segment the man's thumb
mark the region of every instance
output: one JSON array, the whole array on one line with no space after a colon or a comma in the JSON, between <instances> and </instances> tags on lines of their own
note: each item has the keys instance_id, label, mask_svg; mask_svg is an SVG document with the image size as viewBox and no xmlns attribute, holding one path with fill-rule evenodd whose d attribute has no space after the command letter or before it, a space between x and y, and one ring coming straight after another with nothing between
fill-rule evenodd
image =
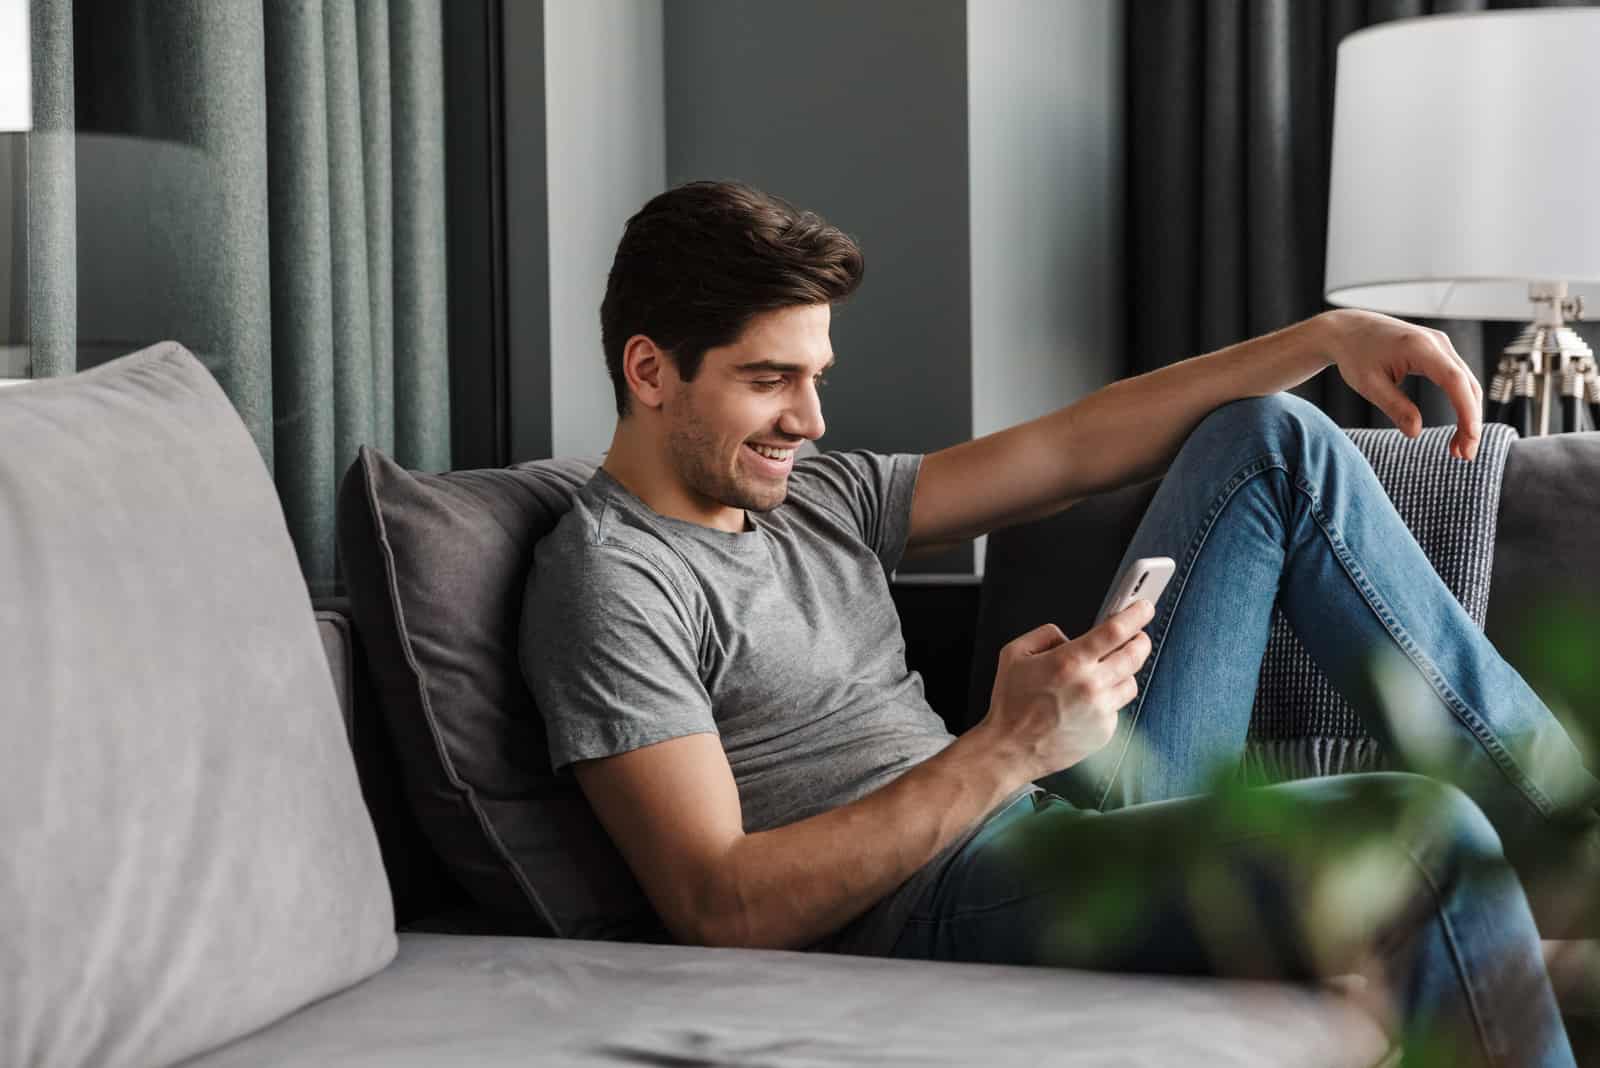
<instances>
[{"instance_id":1,"label":"man's thumb","mask_svg":"<svg viewBox=\"0 0 1600 1068\"><path fill-rule=\"evenodd\" d=\"M1007 648L1017 656L1038 654L1059 646L1068 640L1058 626L1048 622L1021 635L1008 644Z\"/></svg>"}]
</instances>

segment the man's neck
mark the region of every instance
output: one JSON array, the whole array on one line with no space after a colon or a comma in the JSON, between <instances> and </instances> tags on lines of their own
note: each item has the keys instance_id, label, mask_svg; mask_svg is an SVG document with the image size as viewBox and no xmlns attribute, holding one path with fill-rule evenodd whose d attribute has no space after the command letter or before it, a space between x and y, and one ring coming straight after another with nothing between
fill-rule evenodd
<instances>
[{"instance_id":1,"label":"man's neck","mask_svg":"<svg viewBox=\"0 0 1600 1068\"><path fill-rule=\"evenodd\" d=\"M637 418L620 420L601 468L652 510L661 515L731 533L741 533L747 529L746 510L732 508L697 494L684 484L668 458L666 446L638 424Z\"/></svg>"}]
</instances>

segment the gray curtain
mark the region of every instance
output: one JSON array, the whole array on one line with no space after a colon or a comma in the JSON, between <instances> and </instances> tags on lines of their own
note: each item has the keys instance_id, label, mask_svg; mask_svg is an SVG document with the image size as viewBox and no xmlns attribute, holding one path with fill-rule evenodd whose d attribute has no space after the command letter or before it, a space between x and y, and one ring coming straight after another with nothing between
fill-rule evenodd
<instances>
[{"instance_id":1,"label":"gray curtain","mask_svg":"<svg viewBox=\"0 0 1600 1068\"><path fill-rule=\"evenodd\" d=\"M1127 7L1127 265L1129 373L1138 373L1277 329L1330 307L1322 300L1336 47L1353 30L1396 18L1501 8L1587 5L1552 3L1493 3L1477 0L1129 0ZM1389 419L1346 386L1332 367L1295 390L1346 426L1391 426ZM1427 324L1447 332L1461 355L1483 375L1518 329L1515 325L1428 319ZM1455 416L1441 390L1414 377L1407 384L1428 425L1454 424ZM1580 327L1592 345L1595 333Z\"/></svg>"},{"instance_id":2,"label":"gray curtain","mask_svg":"<svg viewBox=\"0 0 1600 1068\"><path fill-rule=\"evenodd\" d=\"M198 354L233 401L274 476L308 583L315 594L335 591L334 504L337 481L362 442L383 449L407 467L437 471L450 467L447 340L442 31L438 0L32 0L35 130L29 139L28 219L30 337L35 376L68 374L161 339L174 338Z\"/></svg>"}]
</instances>

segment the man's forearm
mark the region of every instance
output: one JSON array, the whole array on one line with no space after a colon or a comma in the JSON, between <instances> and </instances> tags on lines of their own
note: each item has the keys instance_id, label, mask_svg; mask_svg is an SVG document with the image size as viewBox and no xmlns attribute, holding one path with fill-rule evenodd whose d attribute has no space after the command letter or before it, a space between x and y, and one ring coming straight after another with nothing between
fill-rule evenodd
<instances>
[{"instance_id":1,"label":"man's forearm","mask_svg":"<svg viewBox=\"0 0 1600 1068\"><path fill-rule=\"evenodd\" d=\"M1327 354L1331 320L1317 316L1270 334L1108 385L1067 406L1033 420L924 457L913 506L908 554L1054 514L1079 500L1164 474L1193 429L1214 409L1237 398L1271 395L1307 380L1332 362Z\"/></svg>"},{"instance_id":2,"label":"man's forearm","mask_svg":"<svg viewBox=\"0 0 1600 1068\"><path fill-rule=\"evenodd\" d=\"M803 948L846 924L896 888L1028 781L1016 771L1018 762L987 743L980 728L974 728L942 751L886 786L854 802L783 827L748 835L738 842L723 866L706 940L714 944L772 948Z\"/></svg>"},{"instance_id":3,"label":"man's forearm","mask_svg":"<svg viewBox=\"0 0 1600 1068\"><path fill-rule=\"evenodd\" d=\"M1075 482L1090 493L1104 492L1163 474L1195 427L1214 409L1232 400L1281 392L1309 379L1331 364L1320 339L1321 324L1315 317L1205 355L1198 356L1108 385L1062 410L1074 440L1082 446L1073 453Z\"/></svg>"}]
</instances>

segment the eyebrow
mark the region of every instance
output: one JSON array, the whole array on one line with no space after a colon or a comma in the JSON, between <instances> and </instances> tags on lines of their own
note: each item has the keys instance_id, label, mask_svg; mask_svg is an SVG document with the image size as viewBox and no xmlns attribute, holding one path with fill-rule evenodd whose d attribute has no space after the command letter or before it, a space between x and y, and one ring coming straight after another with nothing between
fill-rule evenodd
<instances>
[{"instance_id":1,"label":"eyebrow","mask_svg":"<svg viewBox=\"0 0 1600 1068\"><path fill-rule=\"evenodd\" d=\"M738 364L734 366L734 371L747 372L797 373L805 370L804 365L773 360L757 360ZM834 367L837 358L831 358L820 371L824 372Z\"/></svg>"}]
</instances>

